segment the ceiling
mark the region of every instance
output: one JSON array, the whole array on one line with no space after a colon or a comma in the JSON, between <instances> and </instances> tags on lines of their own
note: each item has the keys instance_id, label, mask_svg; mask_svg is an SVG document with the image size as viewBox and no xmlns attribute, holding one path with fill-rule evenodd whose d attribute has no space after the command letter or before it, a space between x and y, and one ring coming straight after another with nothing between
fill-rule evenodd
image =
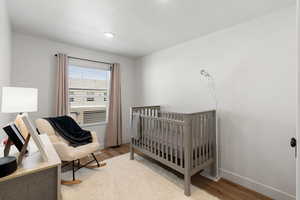
<instances>
[{"instance_id":1,"label":"ceiling","mask_svg":"<svg viewBox=\"0 0 300 200\"><path fill-rule=\"evenodd\" d=\"M295 3L295 0L21 0L7 0L14 31L31 34L44 37L58 41L96 50L102 50L128 56L139 57L164 48L228 27L259 16L276 9L290 5ZM115 33L115 38L106 38L103 32L111 32Z\"/></svg>"}]
</instances>

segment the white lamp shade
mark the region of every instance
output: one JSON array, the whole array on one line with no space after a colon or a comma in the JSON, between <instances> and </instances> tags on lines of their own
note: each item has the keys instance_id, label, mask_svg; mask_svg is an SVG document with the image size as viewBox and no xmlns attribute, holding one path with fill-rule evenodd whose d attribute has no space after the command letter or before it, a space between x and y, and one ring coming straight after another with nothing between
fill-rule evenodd
<instances>
[{"instance_id":1,"label":"white lamp shade","mask_svg":"<svg viewBox=\"0 0 300 200\"><path fill-rule=\"evenodd\" d=\"M6 113L14 113L31 112L35 112L37 111L38 101L38 91L36 88L32 88L12 87L2 87L2 95L1 112Z\"/></svg>"}]
</instances>

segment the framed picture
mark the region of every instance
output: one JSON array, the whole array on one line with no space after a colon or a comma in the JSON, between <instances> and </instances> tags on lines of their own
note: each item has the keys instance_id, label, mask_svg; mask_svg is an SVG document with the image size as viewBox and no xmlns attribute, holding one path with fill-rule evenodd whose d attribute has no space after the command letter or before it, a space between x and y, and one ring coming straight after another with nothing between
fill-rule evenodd
<instances>
[{"instance_id":1,"label":"framed picture","mask_svg":"<svg viewBox=\"0 0 300 200\"><path fill-rule=\"evenodd\" d=\"M46 152L45 151L44 145L37 132L35 128L30 121L27 116L22 116L22 120L23 120L31 136L39 150L44 160L44 161L48 161L48 157Z\"/></svg>"},{"instance_id":2,"label":"framed picture","mask_svg":"<svg viewBox=\"0 0 300 200\"><path fill-rule=\"evenodd\" d=\"M25 143L25 140L23 136L15 124L16 123L11 123L7 125L8 126L3 127L4 132L5 131L9 138L13 143L15 145L19 152L21 152L22 149Z\"/></svg>"}]
</instances>

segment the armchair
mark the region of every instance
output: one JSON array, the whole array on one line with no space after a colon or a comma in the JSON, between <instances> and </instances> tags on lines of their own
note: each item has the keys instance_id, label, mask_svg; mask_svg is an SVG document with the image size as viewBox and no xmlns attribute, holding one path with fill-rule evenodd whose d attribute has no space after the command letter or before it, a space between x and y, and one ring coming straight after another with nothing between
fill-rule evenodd
<instances>
[{"instance_id":1,"label":"armchair","mask_svg":"<svg viewBox=\"0 0 300 200\"><path fill-rule=\"evenodd\" d=\"M36 126L40 133L46 133L49 137L61 160L67 162L68 164L72 163L73 180L71 181L66 181L62 180L62 184L76 184L81 183L81 181L75 179L75 172L81 168L84 167L88 168L92 168L101 167L106 165L105 163L101 164L99 162L96 158L94 154L95 151L99 150L99 144L96 133L95 132L91 132L93 140L92 143L76 147L70 146L68 141L67 141L63 138L54 130L52 126L47 120L43 119L37 119L36 122ZM83 165L80 164L80 159L87 157L90 154L93 158L94 159L88 162ZM90 164L95 161L97 165L91 166L90 165ZM77 167L76 169L75 162L76 160L77 162Z\"/></svg>"}]
</instances>

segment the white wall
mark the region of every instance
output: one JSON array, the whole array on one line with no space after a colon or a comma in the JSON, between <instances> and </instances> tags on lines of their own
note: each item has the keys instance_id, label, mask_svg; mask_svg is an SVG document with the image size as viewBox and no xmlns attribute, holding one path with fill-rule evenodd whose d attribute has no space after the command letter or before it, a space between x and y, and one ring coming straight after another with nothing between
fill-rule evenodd
<instances>
[{"instance_id":1,"label":"white wall","mask_svg":"<svg viewBox=\"0 0 300 200\"><path fill-rule=\"evenodd\" d=\"M10 23L7 11L6 2L6 1L1 0L0 3L0 87L3 86L8 86L10 82L10 77L11 57L11 30ZM10 115L0 113L0 127L8 123L10 119ZM4 134L1 127L0 130L0 141Z\"/></svg>"},{"instance_id":2,"label":"white wall","mask_svg":"<svg viewBox=\"0 0 300 200\"><path fill-rule=\"evenodd\" d=\"M129 142L129 108L133 103L135 101L134 84L135 77L134 76L135 64L133 59L102 52L98 52L85 49L79 48L61 43L48 40L18 33L13 33L12 41L13 43L12 49L13 53L12 72L12 85L16 86L31 87L36 87L39 91L39 103L38 112L30 114L33 120L40 117L45 117L54 115L55 107L55 94L56 72L56 61L54 55L59 52L67 53L72 56L85 58L109 62L118 62L121 66L122 100L123 124L123 138L124 142ZM87 127L85 129L96 130L101 144L102 146L104 141L105 125L97 125L99 126Z\"/></svg>"},{"instance_id":3,"label":"white wall","mask_svg":"<svg viewBox=\"0 0 300 200\"><path fill-rule=\"evenodd\" d=\"M140 100L140 105L163 105L168 111L194 112L214 108L214 102L204 81L200 79L200 69L205 68L214 76L219 102L221 148L221 170L224 177L233 181L277 199L293 199L295 194L295 162L293 150L289 148L289 139L295 135L296 93L296 16L295 7L289 7L249 22L190 41L181 44L152 54L137 61L137 72Z\"/></svg>"}]
</instances>

